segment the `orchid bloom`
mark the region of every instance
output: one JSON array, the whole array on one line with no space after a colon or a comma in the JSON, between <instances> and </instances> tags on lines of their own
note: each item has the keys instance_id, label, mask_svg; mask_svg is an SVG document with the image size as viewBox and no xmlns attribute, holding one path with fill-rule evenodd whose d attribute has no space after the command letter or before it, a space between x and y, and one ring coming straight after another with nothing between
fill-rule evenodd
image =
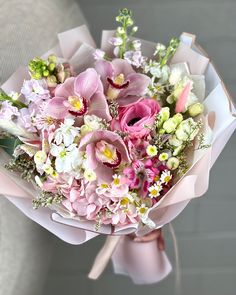
<instances>
[{"instance_id":1,"label":"orchid bloom","mask_svg":"<svg viewBox=\"0 0 236 295\"><path fill-rule=\"evenodd\" d=\"M115 59L112 61L100 60L96 62L95 67L96 71L100 74L101 78L104 88L104 92L108 100L111 101L116 100L120 106L124 106L135 102L139 100L146 92L147 87L150 82L150 78L144 74L136 73L133 69L131 65L125 60L121 59Z\"/></svg>"},{"instance_id":2,"label":"orchid bloom","mask_svg":"<svg viewBox=\"0 0 236 295\"><path fill-rule=\"evenodd\" d=\"M71 115L75 117L83 117L85 114L90 115L95 115L99 117L108 121L111 119L106 99L103 93L103 87L98 74L94 69L90 68L85 71L81 73L76 77L72 77L67 79L63 84L58 85L55 91L55 97L50 100L47 106L46 110L47 114L54 118L59 119L64 119L66 116Z\"/></svg>"},{"instance_id":3,"label":"orchid bloom","mask_svg":"<svg viewBox=\"0 0 236 295\"><path fill-rule=\"evenodd\" d=\"M86 168L92 169L96 172L97 177L108 181L112 181L112 168L118 167L122 163L129 163L130 161L127 149L121 137L117 134L113 132L105 130L98 130L89 133L84 136L81 140L79 148L81 151L85 151L87 155Z\"/></svg>"}]
</instances>

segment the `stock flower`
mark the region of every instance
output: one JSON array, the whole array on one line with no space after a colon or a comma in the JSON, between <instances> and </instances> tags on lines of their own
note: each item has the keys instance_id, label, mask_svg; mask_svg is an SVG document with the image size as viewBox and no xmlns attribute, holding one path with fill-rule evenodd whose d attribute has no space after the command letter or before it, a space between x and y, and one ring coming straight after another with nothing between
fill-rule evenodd
<instances>
[{"instance_id":1,"label":"stock flower","mask_svg":"<svg viewBox=\"0 0 236 295\"><path fill-rule=\"evenodd\" d=\"M116 100L120 106L124 106L136 102L146 93L148 84L150 83L150 78L144 74L136 73L128 62L122 59L114 59L112 62L103 60L96 61L95 68L99 75L100 73L101 79L104 87L104 91L109 101Z\"/></svg>"},{"instance_id":2,"label":"stock flower","mask_svg":"<svg viewBox=\"0 0 236 295\"><path fill-rule=\"evenodd\" d=\"M57 145L59 145L63 142L64 143L66 147L70 145L74 142L75 138L75 137L79 135L79 128L73 126L75 122L73 119L69 118L66 118L63 124L62 122L60 126L55 132L55 141Z\"/></svg>"},{"instance_id":3,"label":"stock flower","mask_svg":"<svg viewBox=\"0 0 236 295\"><path fill-rule=\"evenodd\" d=\"M118 118L112 121L111 126L112 130L120 130L128 134L130 138L142 138L150 133L150 129L154 123L156 114L160 111L160 107L157 101L153 99L147 98L141 100L134 104L126 107L120 108L119 115L118 113Z\"/></svg>"},{"instance_id":4,"label":"stock flower","mask_svg":"<svg viewBox=\"0 0 236 295\"><path fill-rule=\"evenodd\" d=\"M50 152L52 156L56 157L55 162L55 167L57 172L62 173L68 173L73 171L74 170L75 171L82 165L83 161L83 154L79 152L79 151L76 144L70 144L72 145L66 147L62 142L60 145L58 145L52 144Z\"/></svg>"},{"instance_id":5,"label":"stock flower","mask_svg":"<svg viewBox=\"0 0 236 295\"><path fill-rule=\"evenodd\" d=\"M106 99L103 93L103 87L98 74L94 69L90 68L85 71L81 73L76 77L72 77L65 80L63 84L58 85L55 91L55 97L50 100L47 106L46 113L56 119L64 119L66 116L71 115L75 117L80 117L82 118L85 114L90 115L95 115L99 117L108 121L111 119Z\"/></svg>"},{"instance_id":6,"label":"stock flower","mask_svg":"<svg viewBox=\"0 0 236 295\"><path fill-rule=\"evenodd\" d=\"M46 100L50 98L50 93L47 87L47 84L45 80L44 79L40 80L36 80L33 79L29 80L25 80L22 87L21 92L24 95L25 99L25 103L35 102L43 100Z\"/></svg>"},{"instance_id":7,"label":"stock flower","mask_svg":"<svg viewBox=\"0 0 236 295\"><path fill-rule=\"evenodd\" d=\"M13 106L11 102L6 101L2 101L0 105L0 120L11 120L15 115L15 117L19 116L19 112L17 107Z\"/></svg>"}]
</instances>

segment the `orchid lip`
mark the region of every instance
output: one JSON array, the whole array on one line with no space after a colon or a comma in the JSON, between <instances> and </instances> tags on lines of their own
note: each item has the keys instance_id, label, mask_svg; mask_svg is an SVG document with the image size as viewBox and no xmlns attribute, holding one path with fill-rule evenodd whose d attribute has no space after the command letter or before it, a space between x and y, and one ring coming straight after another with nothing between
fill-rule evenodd
<instances>
[{"instance_id":1,"label":"orchid lip","mask_svg":"<svg viewBox=\"0 0 236 295\"><path fill-rule=\"evenodd\" d=\"M119 153L116 149L117 160L113 163L105 162L103 162L104 165L110 168L113 168L119 166L119 165L121 162L121 156L120 151Z\"/></svg>"},{"instance_id":2,"label":"orchid lip","mask_svg":"<svg viewBox=\"0 0 236 295\"><path fill-rule=\"evenodd\" d=\"M130 82L131 81L126 81L125 83L121 84L121 85L114 82L111 78L107 77L107 80L108 82L113 88L118 89L124 89L128 87Z\"/></svg>"},{"instance_id":3,"label":"orchid lip","mask_svg":"<svg viewBox=\"0 0 236 295\"><path fill-rule=\"evenodd\" d=\"M81 116L85 114L87 111L88 107L86 99L83 97L82 98L83 108L79 111L74 111L72 107L72 111L70 108L68 111L70 114L77 117L77 116Z\"/></svg>"}]
</instances>

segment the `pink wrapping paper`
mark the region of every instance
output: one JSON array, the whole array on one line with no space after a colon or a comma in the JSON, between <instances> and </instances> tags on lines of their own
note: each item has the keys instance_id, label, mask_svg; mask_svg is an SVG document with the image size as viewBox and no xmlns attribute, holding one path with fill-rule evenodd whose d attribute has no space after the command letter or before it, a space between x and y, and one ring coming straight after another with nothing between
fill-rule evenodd
<instances>
[{"instance_id":1,"label":"pink wrapping paper","mask_svg":"<svg viewBox=\"0 0 236 295\"><path fill-rule=\"evenodd\" d=\"M53 212L47 208L32 210L32 199L37 192L31 184L25 183L16 176L12 176L3 168L9 157L0 149L0 194L4 195L27 216L66 242L73 244L81 244L100 234L112 235L122 235L117 241L116 249L109 252L109 245L106 250L111 254L115 273L129 275L136 284L146 284L158 282L167 276L171 270L171 265L164 251L158 250L157 242L139 243L134 242L124 235L134 232L138 235L144 235L150 232L150 228L132 225L122 228L107 226L102 227L98 232L94 232L94 224L73 219L64 212ZM206 151L198 154L192 167L187 173L150 212L150 216L156 224L156 228L160 228L174 219L186 206L191 199L202 196L208 188L209 178L209 171L236 127L235 108L217 72L207 56L205 56L201 49L195 42L195 36L183 32L181 36L181 44L171 62L174 63L187 62L192 75L206 74L206 98L204 103L208 113L213 113L215 118L212 133L212 147ZM59 44L47 53L55 53L71 63L76 71L80 71L92 65L95 44L85 25L59 34ZM29 77L26 68L22 67L2 86L3 90L8 91L13 90L18 91L23 80ZM115 31L103 31L101 48L107 52L111 52L111 46L107 41L109 37L113 35ZM155 46L153 42L142 41L144 53L150 56Z\"/></svg>"}]
</instances>

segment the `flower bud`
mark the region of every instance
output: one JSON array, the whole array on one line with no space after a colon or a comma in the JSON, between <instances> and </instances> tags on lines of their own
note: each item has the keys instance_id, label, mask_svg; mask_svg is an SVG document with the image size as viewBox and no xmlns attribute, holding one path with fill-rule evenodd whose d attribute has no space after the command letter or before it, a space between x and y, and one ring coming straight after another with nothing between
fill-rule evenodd
<instances>
[{"instance_id":1,"label":"flower bud","mask_svg":"<svg viewBox=\"0 0 236 295\"><path fill-rule=\"evenodd\" d=\"M174 115L173 118L174 122L178 125L183 121L183 115L180 113L178 113Z\"/></svg>"},{"instance_id":2,"label":"flower bud","mask_svg":"<svg viewBox=\"0 0 236 295\"><path fill-rule=\"evenodd\" d=\"M192 117L194 117L202 113L203 113L204 109L204 105L200 103L196 103L191 105L190 105L188 109L189 115Z\"/></svg>"},{"instance_id":3,"label":"flower bud","mask_svg":"<svg viewBox=\"0 0 236 295\"><path fill-rule=\"evenodd\" d=\"M57 85L57 80L55 76L53 75L51 75L47 77L47 81L48 87L56 87Z\"/></svg>"},{"instance_id":4,"label":"flower bud","mask_svg":"<svg viewBox=\"0 0 236 295\"><path fill-rule=\"evenodd\" d=\"M49 63L55 63L56 64L57 63L57 59L56 55L52 54L48 56L48 59Z\"/></svg>"},{"instance_id":5,"label":"flower bud","mask_svg":"<svg viewBox=\"0 0 236 295\"><path fill-rule=\"evenodd\" d=\"M177 169L179 165L179 159L175 157L170 157L172 158L169 158L166 165L168 168L168 169L173 170Z\"/></svg>"},{"instance_id":6,"label":"flower bud","mask_svg":"<svg viewBox=\"0 0 236 295\"><path fill-rule=\"evenodd\" d=\"M177 125L174 119L172 118L168 119L168 120L164 122L163 127L164 130L168 133L173 133L175 130L177 126Z\"/></svg>"}]
</instances>

